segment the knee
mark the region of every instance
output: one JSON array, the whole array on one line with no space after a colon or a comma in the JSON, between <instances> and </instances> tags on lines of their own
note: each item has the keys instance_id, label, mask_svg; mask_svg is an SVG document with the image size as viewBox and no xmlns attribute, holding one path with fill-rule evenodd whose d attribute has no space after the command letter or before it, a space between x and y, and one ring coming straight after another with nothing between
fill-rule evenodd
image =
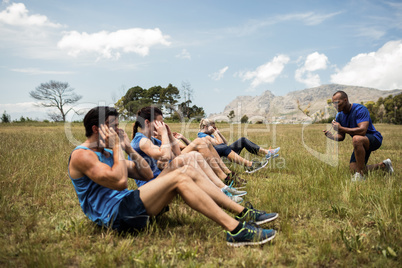
<instances>
[{"instance_id":1,"label":"knee","mask_svg":"<svg viewBox=\"0 0 402 268\"><path fill-rule=\"evenodd\" d=\"M193 166L189 165L185 165L175 171L176 172L175 176L179 184L185 184L196 180L196 178L195 174L197 171Z\"/></svg>"},{"instance_id":2,"label":"knee","mask_svg":"<svg viewBox=\"0 0 402 268\"><path fill-rule=\"evenodd\" d=\"M363 136L355 135L354 137L353 135L352 141L353 145L355 148L358 147L363 146L364 138Z\"/></svg>"},{"instance_id":3,"label":"knee","mask_svg":"<svg viewBox=\"0 0 402 268\"><path fill-rule=\"evenodd\" d=\"M242 137L239 139L241 143L245 143L249 140L247 138L243 137Z\"/></svg>"}]
</instances>

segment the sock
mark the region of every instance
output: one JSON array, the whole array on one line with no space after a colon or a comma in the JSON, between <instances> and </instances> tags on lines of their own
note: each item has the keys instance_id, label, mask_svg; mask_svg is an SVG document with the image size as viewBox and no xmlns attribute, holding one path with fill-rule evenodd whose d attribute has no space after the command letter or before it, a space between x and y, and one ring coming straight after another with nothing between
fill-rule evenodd
<instances>
[{"instance_id":1,"label":"sock","mask_svg":"<svg viewBox=\"0 0 402 268\"><path fill-rule=\"evenodd\" d=\"M238 213L238 217L242 218L240 217L242 217L247 213L248 209L246 208L244 208L242 212L239 214Z\"/></svg>"},{"instance_id":2,"label":"sock","mask_svg":"<svg viewBox=\"0 0 402 268\"><path fill-rule=\"evenodd\" d=\"M243 227L243 223L239 222L238 226L233 230L229 232L232 234L235 234L239 232Z\"/></svg>"}]
</instances>

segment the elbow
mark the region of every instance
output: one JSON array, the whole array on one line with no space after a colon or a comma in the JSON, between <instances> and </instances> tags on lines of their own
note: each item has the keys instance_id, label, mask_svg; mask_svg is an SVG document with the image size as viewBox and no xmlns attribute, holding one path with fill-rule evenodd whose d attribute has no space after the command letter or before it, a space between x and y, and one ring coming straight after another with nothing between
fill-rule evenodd
<instances>
[{"instance_id":1,"label":"elbow","mask_svg":"<svg viewBox=\"0 0 402 268\"><path fill-rule=\"evenodd\" d=\"M115 190L120 191L122 191L128 188L128 186L127 179L125 180L120 181L118 184L116 184Z\"/></svg>"},{"instance_id":2,"label":"elbow","mask_svg":"<svg viewBox=\"0 0 402 268\"><path fill-rule=\"evenodd\" d=\"M147 170L147 171L145 175L145 178L148 180L150 180L154 178L154 175L151 169Z\"/></svg>"}]
</instances>

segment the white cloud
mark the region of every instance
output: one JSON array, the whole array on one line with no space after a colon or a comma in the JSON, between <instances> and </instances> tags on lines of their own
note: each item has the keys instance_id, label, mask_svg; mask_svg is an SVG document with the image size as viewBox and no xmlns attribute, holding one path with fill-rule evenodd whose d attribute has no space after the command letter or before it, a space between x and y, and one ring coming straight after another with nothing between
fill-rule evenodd
<instances>
[{"instance_id":1,"label":"white cloud","mask_svg":"<svg viewBox=\"0 0 402 268\"><path fill-rule=\"evenodd\" d=\"M295 75L295 79L299 82L304 84L309 87L315 87L321 85L321 83L319 75L313 73L314 71L323 70L327 68L328 60L327 56L325 54L321 54L317 52L315 52L308 55L302 67L296 70Z\"/></svg>"},{"instance_id":2,"label":"white cloud","mask_svg":"<svg viewBox=\"0 0 402 268\"><path fill-rule=\"evenodd\" d=\"M225 67L221 69L217 72L216 72L208 76L212 78L211 79L218 81L218 80L222 79L225 73L228 69L230 67L226 66Z\"/></svg>"},{"instance_id":3,"label":"white cloud","mask_svg":"<svg viewBox=\"0 0 402 268\"><path fill-rule=\"evenodd\" d=\"M290 58L286 55L282 55L275 56L272 61L266 63L258 67L257 67L255 71L240 72L238 75L244 81L248 80L252 80L251 85L251 90L262 84L269 83L273 83L278 76L280 75L283 70L285 65L289 62Z\"/></svg>"},{"instance_id":4,"label":"white cloud","mask_svg":"<svg viewBox=\"0 0 402 268\"><path fill-rule=\"evenodd\" d=\"M24 73L32 75L50 74L63 74L61 75L73 74L73 72L65 71L51 71L43 70L35 68L23 68L21 69L11 69L11 71L17 72Z\"/></svg>"},{"instance_id":5,"label":"white cloud","mask_svg":"<svg viewBox=\"0 0 402 268\"><path fill-rule=\"evenodd\" d=\"M15 26L40 26L59 27L62 25L50 22L46 16L37 14L31 15L28 14L29 12L26 7L23 3L13 3L4 10L0 12L0 23Z\"/></svg>"},{"instance_id":6,"label":"white cloud","mask_svg":"<svg viewBox=\"0 0 402 268\"><path fill-rule=\"evenodd\" d=\"M176 55L177 58L186 59L191 60L191 56L189 52L185 49L183 49L180 54Z\"/></svg>"},{"instance_id":7,"label":"white cloud","mask_svg":"<svg viewBox=\"0 0 402 268\"><path fill-rule=\"evenodd\" d=\"M365 53L359 54L351 59L344 67L331 76L331 82L341 84L361 86L371 87L381 89L391 89L402 88L402 40L388 42L376 52Z\"/></svg>"},{"instance_id":8,"label":"white cloud","mask_svg":"<svg viewBox=\"0 0 402 268\"><path fill-rule=\"evenodd\" d=\"M239 36L249 35L254 33L263 28L274 25L284 22L291 21L297 21L309 26L312 26L320 24L329 19L342 13L342 11L338 12L324 14L320 14L313 12L299 13L295 13L278 15L264 19L256 20L252 20L248 22L244 25L237 27L233 27L225 30L232 34L235 34Z\"/></svg>"},{"instance_id":9,"label":"white cloud","mask_svg":"<svg viewBox=\"0 0 402 268\"><path fill-rule=\"evenodd\" d=\"M121 52L128 53L135 53L144 56L149 54L150 47L160 44L167 46L171 45L167 40L170 36L163 35L159 28L152 29L132 28L130 29L120 30L113 32L102 31L97 33L89 34L85 32L81 33L76 31L66 32L63 38L58 42L57 46L61 49L68 51L68 55L75 57L82 53L93 52L97 54L102 58L111 59L119 59Z\"/></svg>"}]
</instances>

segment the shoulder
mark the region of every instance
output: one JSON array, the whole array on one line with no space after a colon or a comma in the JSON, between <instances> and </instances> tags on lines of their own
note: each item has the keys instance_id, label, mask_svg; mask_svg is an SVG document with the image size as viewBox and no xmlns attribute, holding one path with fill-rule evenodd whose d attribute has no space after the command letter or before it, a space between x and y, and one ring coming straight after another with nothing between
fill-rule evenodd
<instances>
[{"instance_id":1,"label":"shoulder","mask_svg":"<svg viewBox=\"0 0 402 268\"><path fill-rule=\"evenodd\" d=\"M355 103L352 105L356 107L354 109L355 113L360 114L365 114L369 113L368 108L361 104L357 104Z\"/></svg>"},{"instance_id":2,"label":"shoulder","mask_svg":"<svg viewBox=\"0 0 402 268\"><path fill-rule=\"evenodd\" d=\"M82 148L78 148L73 151L71 155L71 159L70 161L72 164L76 163L80 163L88 161L94 161L94 159L98 160L96 153L91 150Z\"/></svg>"}]
</instances>

